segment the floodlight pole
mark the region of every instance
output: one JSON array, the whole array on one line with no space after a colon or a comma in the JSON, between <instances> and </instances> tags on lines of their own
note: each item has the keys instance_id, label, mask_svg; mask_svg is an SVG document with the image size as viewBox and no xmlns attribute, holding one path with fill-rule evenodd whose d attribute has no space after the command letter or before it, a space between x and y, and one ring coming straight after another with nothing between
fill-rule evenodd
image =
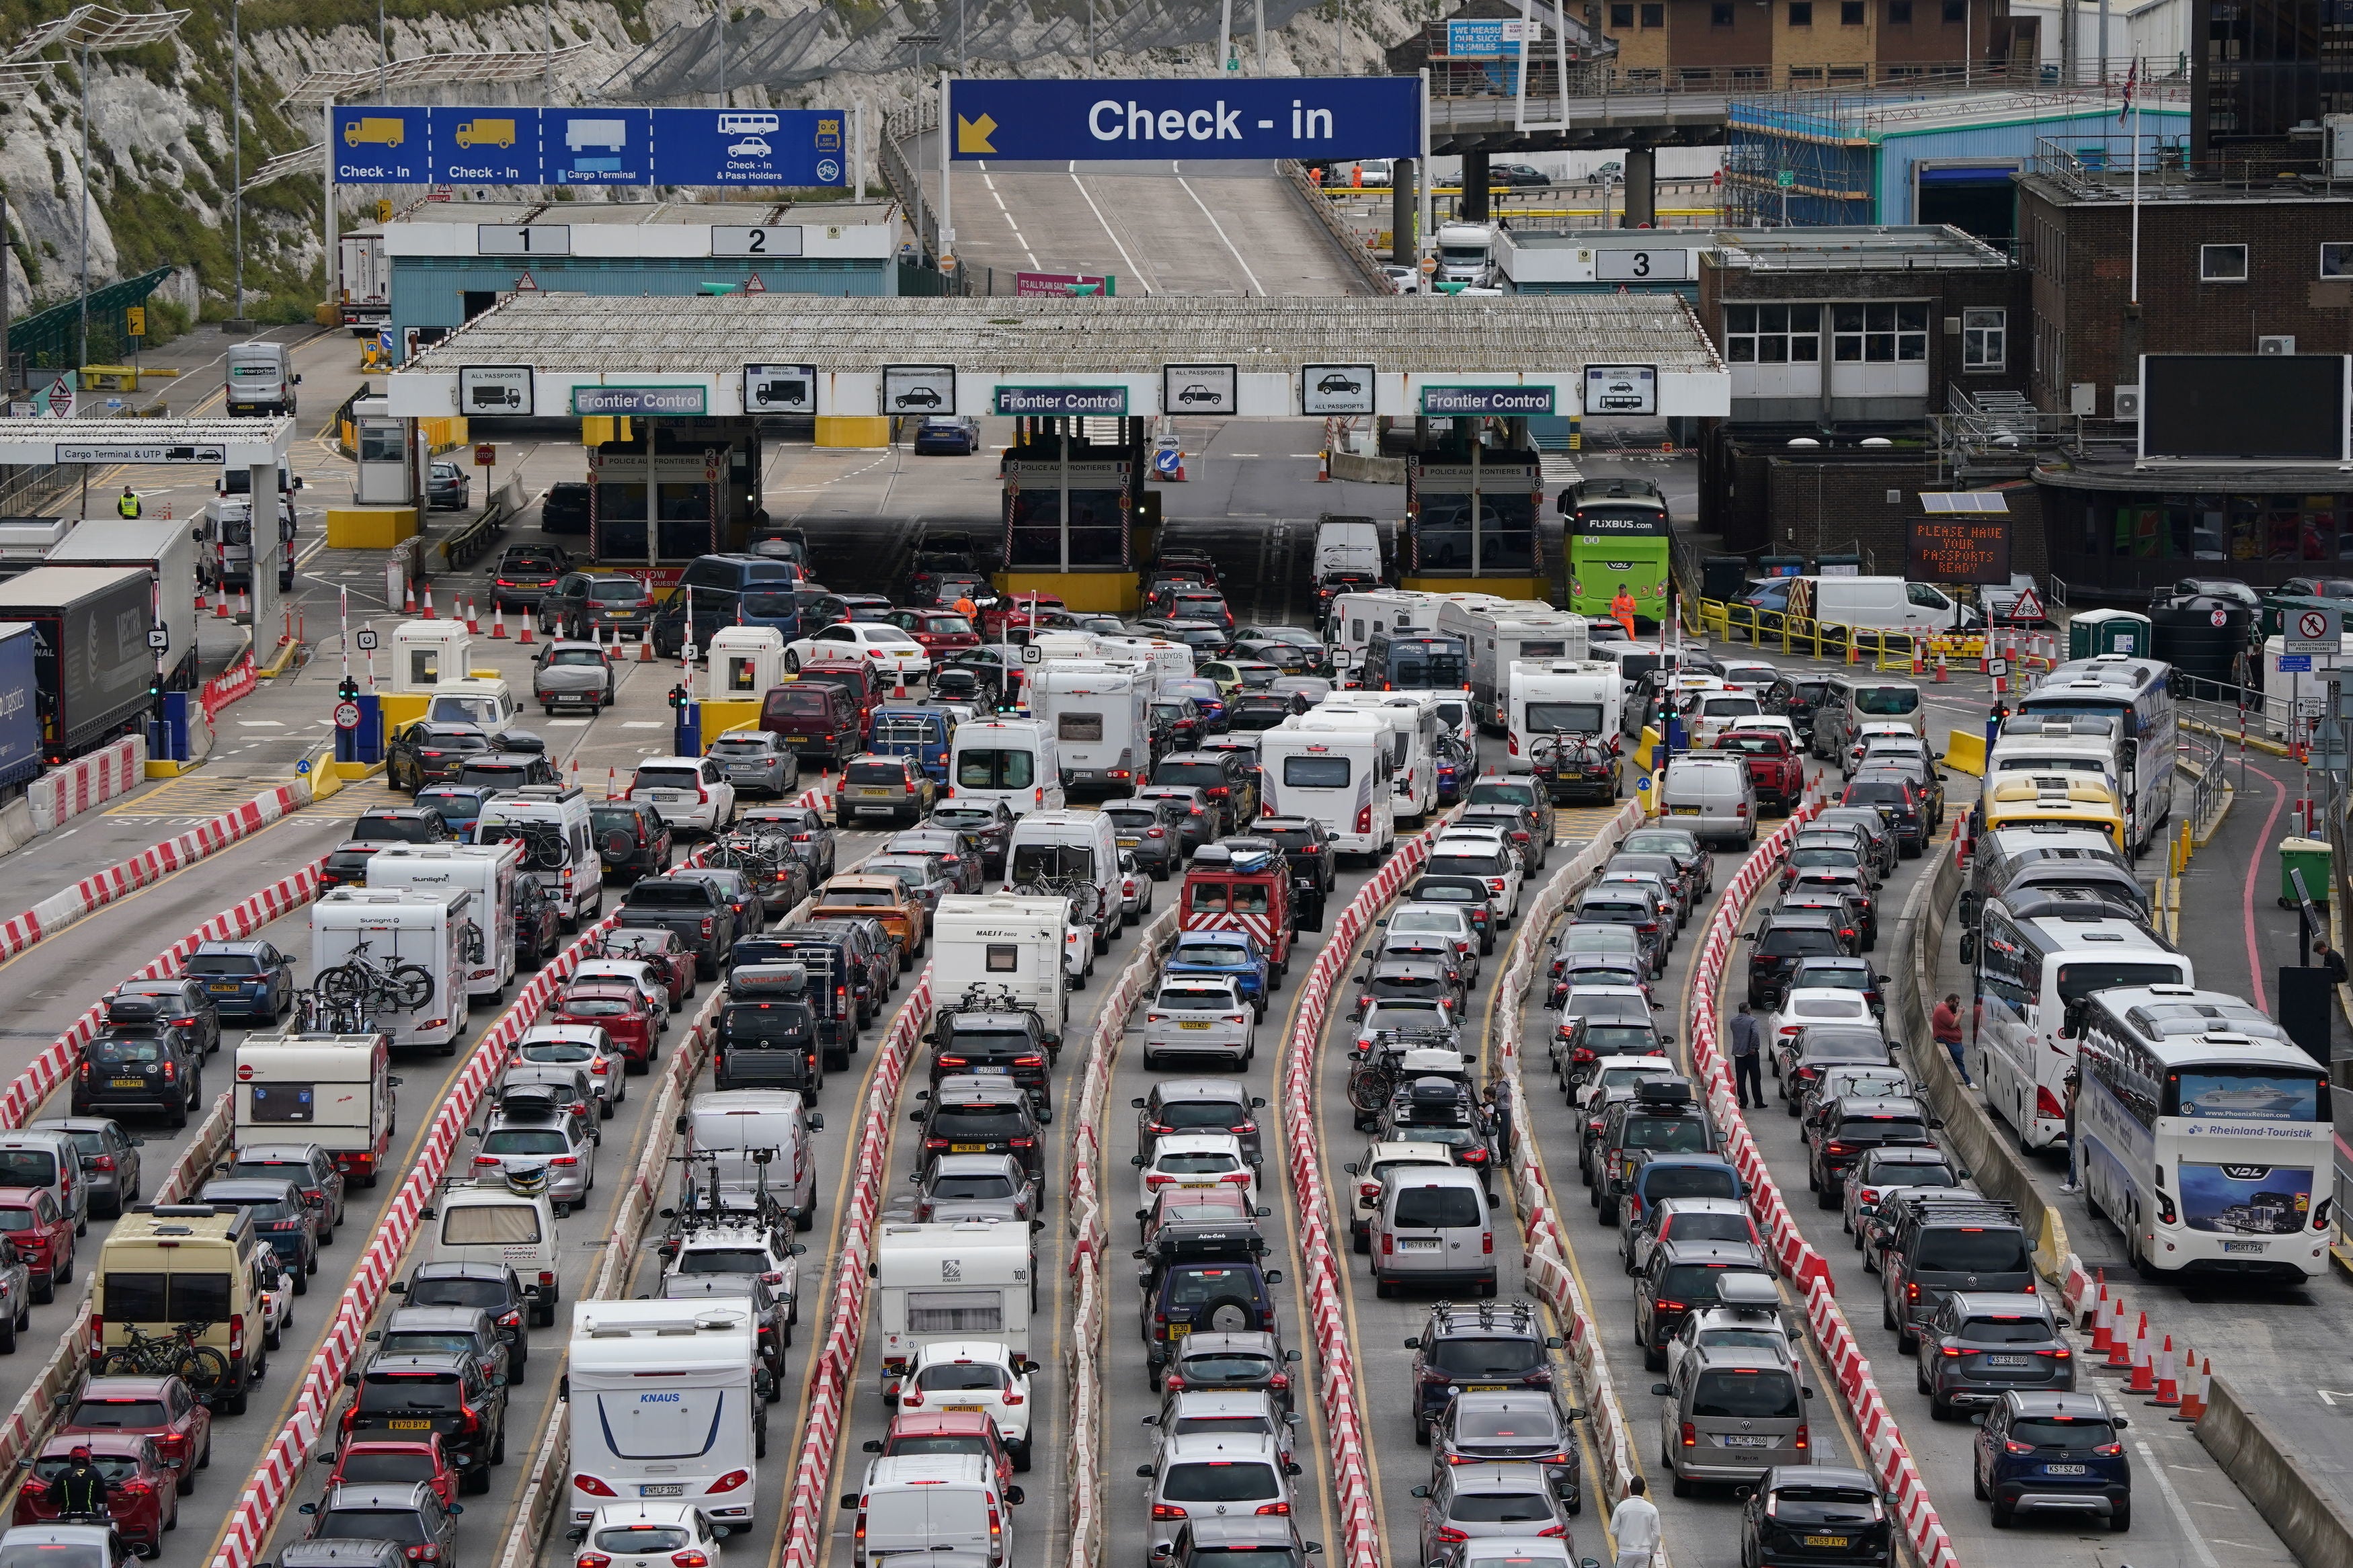
<instances>
[{"instance_id":1,"label":"floodlight pole","mask_svg":"<svg viewBox=\"0 0 2353 1568\"><path fill-rule=\"evenodd\" d=\"M88 110L90 58L86 43L81 49L80 94L80 195L79 323L78 365L88 363L89 289L90 165Z\"/></svg>"},{"instance_id":2,"label":"floodlight pole","mask_svg":"<svg viewBox=\"0 0 2353 1568\"><path fill-rule=\"evenodd\" d=\"M1227 70L1229 56L1232 16L1232 0L1220 0L1219 14L1219 50L1215 71L1220 76Z\"/></svg>"},{"instance_id":3,"label":"floodlight pole","mask_svg":"<svg viewBox=\"0 0 2353 1568\"><path fill-rule=\"evenodd\" d=\"M232 96L229 132L232 147L234 205L235 291L234 318L242 321L244 291L243 278L244 254L242 239L243 194L241 138L240 0L228 0L232 25L232 48L231 52Z\"/></svg>"},{"instance_id":4,"label":"floodlight pole","mask_svg":"<svg viewBox=\"0 0 2353 1568\"><path fill-rule=\"evenodd\" d=\"M388 52L388 41L384 0L377 0L379 44L377 101L382 104L387 96Z\"/></svg>"}]
</instances>

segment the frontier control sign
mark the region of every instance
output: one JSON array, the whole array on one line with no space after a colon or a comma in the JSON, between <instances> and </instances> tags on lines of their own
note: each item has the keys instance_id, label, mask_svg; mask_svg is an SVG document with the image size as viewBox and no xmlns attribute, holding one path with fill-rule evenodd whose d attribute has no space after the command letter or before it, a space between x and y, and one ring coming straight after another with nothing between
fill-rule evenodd
<instances>
[{"instance_id":1,"label":"frontier control sign","mask_svg":"<svg viewBox=\"0 0 2353 1568\"><path fill-rule=\"evenodd\" d=\"M1127 393L1124 386L998 386L995 388L991 412L999 416L1124 416L1129 413Z\"/></svg>"},{"instance_id":2,"label":"frontier control sign","mask_svg":"<svg viewBox=\"0 0 2353 1568\"><path fill-rule=\"evenodd\" d=\"M955 122L955 160L1085 160L1410 158L1419 154L1421 83L1417 77L1197 79L953 80L949 98Z\"/></svg>"},{"instance_id":3,"label":"frontier control sign","mask_svg":"<svg viewBox=\"0 0 2353 1568\"><path fill-rule=\"evenodd\" d=\"M1555 411L1555 392L1551 386L1490 385L1455 385L1451 386L1425 386L1420 393L1421 414L1428 416L1550 416Z\"/></svg>"}]
</instances>

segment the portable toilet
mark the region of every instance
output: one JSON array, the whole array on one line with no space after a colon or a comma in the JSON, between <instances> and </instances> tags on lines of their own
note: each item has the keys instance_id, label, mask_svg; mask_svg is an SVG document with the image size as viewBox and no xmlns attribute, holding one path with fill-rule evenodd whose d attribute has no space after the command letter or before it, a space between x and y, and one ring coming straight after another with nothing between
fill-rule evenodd
<instances>
[{"instance_id":1,"label":"portable toilet","mask_svg":"<svg viewBox=\"0 0 2353 1568\"><path fill-rule=\"evenodd\" d=\"M2122 609L2094 609L2074 615L2069 622L2068 657L2071 660L2090 658L2109 653L2142 658L2150 657L2152 625L2148 616Z\"/></svg>"},{"instance_id":2,"label":"portable toilet","mask_svg":"<svg viewBox=\"0 0 2353 1568\"><path fill-rule=\"evenodd\" d=\"M448 681L465 678L470 670L473 640L462 621L411 619L396 624L390 636L391 679L382 693L382 705L387 734L423 716L434 688Z\"/></svg>"},{"instance_id":3,"label":"portable toilet","mask_svg":"<svg viewBox=\"0 0 2353 1568\"><path fill-rule=\"evenodd\" d=\"M779 630L767 626L730 626L714 631L708 645L707 686L700 709L701 731L705 751L716 737L734 729L757 727L766 691L782 682L785 639Z\"/></svg>"}]
</instances>

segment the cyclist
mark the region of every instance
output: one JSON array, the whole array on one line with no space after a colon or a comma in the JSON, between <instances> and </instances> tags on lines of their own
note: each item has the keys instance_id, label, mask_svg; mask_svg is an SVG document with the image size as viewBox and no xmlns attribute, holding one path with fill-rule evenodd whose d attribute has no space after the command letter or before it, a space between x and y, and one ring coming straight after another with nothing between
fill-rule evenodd
<instances>
[{"instance_id":1,"label":"cyclist","mask_svg":"<svg viewBox=\"0 0 2353 1568\"><path fill-rule=\"evenodd\" d=\"M103 1473L92 1463L90 1449L83 1444L71 1448L69 1465L51 1480L60 1514L68 1518L81 1516L102 1519L109 1516L110 1488Z\"/></svg>"}]
</instances>

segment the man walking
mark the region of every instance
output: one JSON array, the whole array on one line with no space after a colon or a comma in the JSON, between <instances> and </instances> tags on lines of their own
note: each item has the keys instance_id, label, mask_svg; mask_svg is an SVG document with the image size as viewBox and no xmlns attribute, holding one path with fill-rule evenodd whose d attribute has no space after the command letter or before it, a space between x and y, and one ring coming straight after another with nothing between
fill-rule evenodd
<instances>
[{"instance_id":1,"label":"man walking","mask_svg":"<svg viewBox=\"0 0 2353 1568\"><path fill-rule=\"evenodd\" d=\"M1761 1029L1748 1003L1743 1001L1730 1025L1737 1102L1742 1109L1763 1109L1764 1101L1760 1075Z\"/></svg>"},{"instance_id":2,"label":"man walking","mask_svg":"<svg viewBox=\"0 0 2353 1568\"><path fill-rule=\"evenodd\" d=\"M119 516L124 519L134 520L142 517L142 506L140 499L132 489L127 486L117 503Z\"/></svg>"},{"instance_id":3,"label":"man walking","mask_svg":"<svg viewBox=\"0 0 2353 1568\"><path fill-rule=\"evenodd\" d=\"M2077 1147L2077 1113L2080 1088L2080 1065L2071 1065L2063 1077L2063 1089L2065 1117L2065 1133L2068 1160L2068 1175L2061 1191L2073 1194L2080 1189Z\"/></svg>"},{"instance_id":4,"label":"man walking","mask_svg":"<svg viewBox=\"0 0 2353 1568\"><path fill-rule=\"evenodd\" d=\"M1656 1507L1646 1499L1646 1480L1638 1475L1629 1481L1629 1494L1614 1508L1609 1529L1617 1543L1615 1568L1649 1568L1661 1541L1660 1513Z\"/></svg>"},{"instance_id":5,"label":"man walking","mask_svg":"<svg viewBox=\"0 0 2353 1568\"><path fill-rule=\"evenodd\" d=\"M1636 602L1629 593L1624 584L1620 583L1610 604L1609 616L1621 625L1629 639L1632 639L1636 634Z\"/></svg>"},{"instance_id":6,"label":"man walking","mask_svg":"<svg viewBox=\"0 0 2353 1568\"><path fill-rule=\"evenodd\" d=\"M1932 1036L1950 1055L1957 1073L1965 1087L1975 1087L1968 1073L1964 1055L1962 1032L1958 1011L1960 999L1957 994L1949 992L1934 1011L1932 1017Z\"/></svg>"}]
</instances>

